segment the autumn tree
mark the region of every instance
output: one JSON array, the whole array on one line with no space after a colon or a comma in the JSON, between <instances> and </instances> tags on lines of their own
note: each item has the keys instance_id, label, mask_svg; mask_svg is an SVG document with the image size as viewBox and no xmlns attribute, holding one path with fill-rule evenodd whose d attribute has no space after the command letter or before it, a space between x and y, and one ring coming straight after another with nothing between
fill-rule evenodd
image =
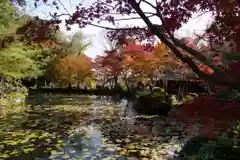
<instances>
[{"instance_id":1,"label":"autumn tree","mask_svg":"<svg viewBox=\"0 0 240 160\"><path fill-rule=\"evenodd\" d=\"M105 72L105 78L109 80L108 81L112 82L113 86L112 87L116 86L118 83L118 79L119 79L123 80L128 89L130 90L130 88L128 84L128 79L130 78L132 79L135 75L135 77L143 73L142 67L144 62L145 62L144 51L143 47L134 43L130 42L130 39L128 44L124 46L113 44L109 44L110 50L106 50L104 55L97 58L99 59L95 62L101 64L96 66L100 67L102 70L102 72Z\"/></svg>"},{"instance_id":2,"label":"autumn tree","mask_svg":"<svg viewBox=\"0 0 240 160\"><path fill-rule=\"evenodd\" d=\"M43 77L40 77L41 80L38 81L43 81L48 82L45 84L54 84L55 81L57 81L57 77L55 75L55 66L58 62L60 57L64 57L68 55L75 55L75 56L84 54L84 53L86 50L90 45L91 44L90 41L87 41L86 38L81 31L78 31L74 33L70 36L67 36L64 32L60 31L56 31L52 38L48 40L44 41L43 41L39 44L43 47L41 48L51 48L50 52L52 56L51 63L48 64L46 71Z\"/></svg>"},{"instance_id":3,"label":"autumn tree","mask_svg":"<svg viewBox=\"0 0 240 160\"><path fill-rule=\"evenodd\" d=\"M130 90L129 82L132 81L138 82L139 81L149 81L149 79L152 83L154 79L160 78L160 73L164 73L164 71L176 68L179 66L174 58L174 56L169 54L170 50L162 44L157 44L153 50L145 50L144 44L134 42L129 39L125 45L121 46L117 49L105 53L105 55L97 57L96 66L97 70L104 72L105 78L110 80L114 80L116 85L117 78L123 81L129 90Z\"/></svg>"},{"instance_id":4,"label":"autumn tree","mask_svg":"<svg viewBox=\"0 0 240 160\"><path fill-rule=\"evenodd\" d=\"M122 60L121 62L122 57L121 57L120 53L115 50L111 51L106 51L106 55L102 57L101 62L100 61L101 66L107 74L106 75L110 81L113 85L111 86L113 87L118 85L118 79L122 70Z\"/></svg>"},{"instance_id":5,"label":"autumn tree","mask_svg":"<svg viewBox=\"0 0 240 160\"><path fill-rule=\"evenodd\" d=\"M58 78L59 76L59 81L64 84L68 84L68 87L71 88L72 86L73 81L75 73L75 63L74 65L75 59L77 57L73 56L65 56L67 57L60 58L58 63L55 66L56 71L57 75Z\"/></svg>"},{"instance_id":6,"label":"autumn tree","mask_svg":"<svg viewBox=\"0 0 240 160\"><path fill-rule=\"evenodd\" d=\"M13 4L11 1L0 1L0 9L2 14L1 14L0 37L0 49L1 57L0 55L1 62L0 66L1 70L0 72L1 76L1 86L11 86L11 89L3 92L7 93L13 90L16 83L19 88L23 88L22 81L28 79L34 79L41 76L45 73L47 65L51 62L51 59L55 56L52 53L52 44L45 45L45 38L43 44L42 41L29 41L28 36L26 30L29 23L35 19L18 8L15 4L18 3L18 5L24 5L23 1L18 0ZM19 29L23 27L25 31L18 33ZM14 83L14 86L10 85ZM1 87L1 91L4 87Z\"/></svg>"},{"instance_id":7,"label":"autumn tree","mask_svg":"<svg viewBox=\"0 0 240 160\"><path fill-rule=\"evenodd\" d=\"M184 42L174 36L174 32L178 30L184 23L188 22L196 11L207 12L211 13L213 18L213 24L206 30L208 34L207 38L212 42L217 43L221 43L225 41L232 41L237 43L237 38L239 34L239 15L240 9L238 1L222 0L179 0L173 0L169 1L163 0L159 1L133 0L101 0L95 2L89 7L87 8L80 5L76 7L76 11L66 20L66 25L68 30L70 25L77 23L80 27L84 27L88 25L99 26L98 24L94 24L94 20L105 21L111 22L113 25L117 25L119 20L113 14L118 13L124 16L123 19L135 19L142 19L145 23L147 27L136 26L132 28L125 28L121 30L121 28L102 27L108 29L112 29L109 35L113 38L126 36L135 37L139 39L142 39L150 35L156 35L161 41L163 43L170 48L175 55L182 61L188 65L198 76L210 82L218 85L229 86L235 88L239 88L240 85L237 80L227 74L225 71L211 63L206 56L197 50L187 46ZM210 75L201 71L196 63L194 63L193 58L210 67L216 74ZM150 17L157 17L160 23L157 24L151 21ZM187 56L182 53L182 50L189 53L192 57ZM147 11L143 5L147 5L152 9ZM54 5L59 5L55 1ZM131 17L136 15L137 13L138 17Z\"/></svg>"},{"instance_id":8,"label":"autumn tree","mask_svg":"<svg viewBox=\"0 0 240 160\"><path fill-rule=\"evenodd\" d=\"M123 53L125 58L124 61L124 67L130 69L133 74L138 77L144 77L151 80L160 78L160 75L165 73L165 72L169 70L176 70L179 65L180 67L180 63L178 63L173 54L170 53L170 51L164 44L160 43L153 46L153 50L146 50L143 44L132 43L128 43L123 49Z\"/></svg>"},{"instance_id":9,"label":"autumn tree","mask_svg":"<svg viewBox=\"0 0 240 160\"><path fill-rule=\"evenodd\" d=\"M78 85L79 86L91 78L92 74L92 64L91 59L84 55L78 55L80 56L72 55L71 54L58 59L60 60L55 64L55 67L57 76L59 79L60 83L61 83L64 85L68 85L69 88L72 88L72 85L77 83Z\"/></svg>"},{"instance_id":10,"label":"autumn tree","mask_svg":"<svg viewBox=\"0 0 240 160\"><path fill-rule=\"evenodd\" d=\"M158 76L161 75L162 75L168 72L170 72L173 74L183 74L186 69L184 66L171 51L167 46L162 43L159 43L156 45L155 46L151 57L153 65L155 68L152 69L155 70L157 75L157 78L162 78ZM182 73L179 73L180 72Z\"/></svg>"},{"instance_id":11,"label":"autumn tree","mask_svg":"<svg viewBox=\"0 0 240 160\"><path fill-rule=\"evenodd\" d=\"M77 63L75 67L76 69L76 78L79 89L84 83L89 83L92 78L93 80L92 64L92 60L88 57L85 55L83 54L76 57L76 63Z\"/></svg>"},{"instance_id":12,"label":"autumn tree","mask_svg":"<svg viewBox=\"0 0 240 160\"><path fill-rule=\"evenodd\" d=\"M141 81L148 81L153 79L156 75L156 68L154 56L154 52L152 51L145 51L143 45L134 43L129 43L125 48L124 46L123 52L125 57L124 61L125 67L124 69L129 72L131 73L128 77L128 78L133 79L138 82ZM125 73L124 71L123 74Z\"/></svg>"}]
</instances>

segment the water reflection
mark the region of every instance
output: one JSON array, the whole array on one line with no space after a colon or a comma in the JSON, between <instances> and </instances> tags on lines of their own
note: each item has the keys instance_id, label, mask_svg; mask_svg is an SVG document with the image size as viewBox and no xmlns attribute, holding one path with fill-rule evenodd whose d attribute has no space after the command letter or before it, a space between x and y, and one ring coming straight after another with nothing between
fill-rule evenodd
<instances>
[{"instance_id":1,"label":"water reflection","mask_svg":"<svg viewBox=\"0 0 240 160\"><path fill-rule=\"evenodd\" d=\"M0 140L0 158L12 160L19 159L29 160L36 159L44 160L55 159L94 159L98 160L105 159L141 159L145 158L155 160L166 159L169 148L179 148L184 137L183 132L183 126L169 118L157 117L158 116L148 117L139 115L132 110L132 102L116 97L98 96L68 95L39 94L31 95L25 102L33 107L28 108L24 114L11 116L0 122L1 133Z\"/></svg>"}]
</instances>

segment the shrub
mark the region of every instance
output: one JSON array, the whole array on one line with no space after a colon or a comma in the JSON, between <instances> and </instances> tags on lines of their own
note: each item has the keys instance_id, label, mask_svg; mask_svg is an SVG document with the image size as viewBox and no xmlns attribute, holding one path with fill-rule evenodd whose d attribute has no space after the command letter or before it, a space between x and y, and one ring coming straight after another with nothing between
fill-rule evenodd
<instances>
[{"instance_id":1,"label":"shrub","mask_svg":"<svg viewBox=\"0 0 240 160\"><path fill-rule=\"evenodd\" d=\"M233 145L233 141L231 138L223 137L217 137L216 139L212 140L205 136L200 135L195 137L194 137L187 142L182 149L179 154L178 160L229 160L231 156L232 159L233 157L233 151L232 153ZM237 158L236 156L235 159Z\"/></svg>"},{"instance_id":2,"label":"shrub","mask_svg":"<svg viewBox=\"0 0 240 160\"><path fill-rule=\"evenodd\" d=\"M141 96L137 99L135 104L134 107L136 110L137 111L143 114L147 114L152 115L156 114L161 115L167 115L170 110L171 110L171 106L165 102L165 97L161 97L163 96L148 94L150 95L143 95Z\"/></svg>"},{"instance_id":3,"label":"shrub","mask_svg":"<svg viewBox=\"0 0 240 160\"><path fill-rule=\"evenodd\" d=\"M190 124L194 124L194 122L196 122L200 123L200 128L202 133L212 135L216 134L220 131L219 128L222 128L222 130L227 129L232 122L232 121L236 121L240 116L240 110L236 107L238 107L239 103L238 101L228 100L222 101L218 101L218 98L215 96L204 95L200 95L191 103L187 103L182 106L175 115L178 119Z\"/></svg>"}]
</instances>

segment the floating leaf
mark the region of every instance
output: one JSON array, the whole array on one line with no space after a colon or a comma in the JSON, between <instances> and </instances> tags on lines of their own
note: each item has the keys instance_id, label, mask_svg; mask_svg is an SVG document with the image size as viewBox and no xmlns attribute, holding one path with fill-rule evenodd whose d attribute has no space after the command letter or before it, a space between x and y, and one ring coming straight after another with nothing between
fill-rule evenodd
<instances>
[{"instance_id":1,"label":"floating leaf","mask_svg":"<svg viewBox=\"0 0 240 160\"><path fill-rule=\"evenodd\" d=\"M112 151L112 152L116 150L113 148L107 148L106 151Z\"/></svg>"},{"instance_id":2,"label":"floating leaf","mask_svg":"<svg viewBox=\"0 0 240 160\"><path fill-rule=\"evenodd\" d=\"M0 158L9 158L11 156L7 154L2 154L1 153Z\"/></svg>"},{"instance_id":3,"label":"floating leaf","mask_svg":"<svg viewBox=\"0 0 240 160\"><path fill-rule=\"evenodd\" d=\"M67 154L65 154L62 156L63 159L67 159L71 157Z\"/></svg>"}]
</instances>

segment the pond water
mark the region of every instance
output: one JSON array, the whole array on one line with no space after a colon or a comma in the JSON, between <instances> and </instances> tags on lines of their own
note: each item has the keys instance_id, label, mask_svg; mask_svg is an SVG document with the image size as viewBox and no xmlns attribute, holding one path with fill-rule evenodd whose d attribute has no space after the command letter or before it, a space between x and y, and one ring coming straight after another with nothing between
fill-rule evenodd
<instances>
[{"instance_id":1,"label":"pond water","mask_svg":"<svg viewBox=\"0 0 240 160\"><path fill-rule=\"evenodd\" d=\"M132 102L127 100L116 97L58 94L36 94L28 97L25 108L21 113L10 115L4 119L0 120L0 159L19 160L51 160L49 159L64 160L68 159L71 160L86 160L91 159L95 160L112 159L122 160L126 159L141 159L164 160L170 158L173 150L179 150L184 142L187 140L190 134L184 131L184 126L178 122L168 117L150 116L138 115L132 108Z\"/></svg>"}]
</instances>

